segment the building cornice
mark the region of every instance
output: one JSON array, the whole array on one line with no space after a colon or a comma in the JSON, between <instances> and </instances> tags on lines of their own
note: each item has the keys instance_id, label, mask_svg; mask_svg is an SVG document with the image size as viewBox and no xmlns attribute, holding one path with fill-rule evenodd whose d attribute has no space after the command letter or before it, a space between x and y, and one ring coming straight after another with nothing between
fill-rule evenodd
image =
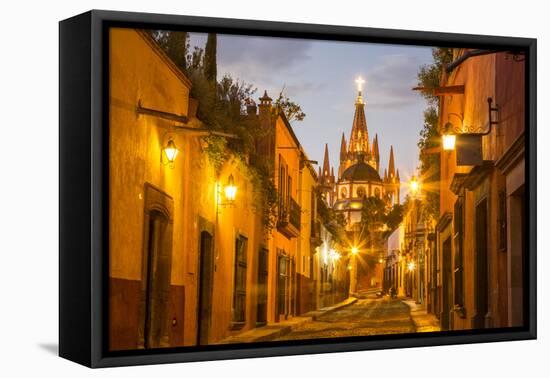
<instances>
[{"instance_id":1,"label":"building cornice","mask_svg":"<svg viewBox=\"0 0 550 378\"><path fill-rule=\"evenodd\" d=\"M438 232L440 232L446 228L451 222L453 217L452 213L448 211L445 211L440 217L435 227Z\"/></svg>"},{"instance_id":2,"label":"building cornice","mask_svg":"<svg viewBox=\"0 0 550 378\"><path fill-rule=\"evenodd\" d=\"M464 180L463 185L467 190L472 190L476 187L491 173L494 168L494 164L492 160L485 160L482 165L476 166L468 173Z\"/></svg>"},{"instance_id":3,"label":"building cornice","mask_svg":"<svg viewBox=\"0 0 550 378\"><path fill-rule=\"evenodd\" d=\"M523 132L506 151L496 162L495 165L502 173L506 175L510 170L514 168L519 161L524 158L525 154L525 133Z\"/></svg>"}]
</instances>

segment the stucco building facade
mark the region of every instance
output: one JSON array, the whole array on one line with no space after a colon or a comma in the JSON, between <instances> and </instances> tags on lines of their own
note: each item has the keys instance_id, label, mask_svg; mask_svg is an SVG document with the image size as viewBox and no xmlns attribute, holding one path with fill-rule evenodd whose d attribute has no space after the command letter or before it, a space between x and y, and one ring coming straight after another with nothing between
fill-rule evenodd
<instances>
[{"instance_id":1,"label":"stucco building facade","mask_svg":"<svg viewBox=\"0 0 550 378\"><path fill-rule=\"evenodd\" d=\"M453 91L442 96L440 103L440 127L443 134L450 123L457 133L456 148L451 151L441 150L440 218L437 224L437 249L432 257L437 266L432 278L436 285L436 295L433 302L433 311L440 317L442 329L461 329L502 327L522 325L523 291L525 216L525 161L524 157L525 103L525 65L523 56L507 52L473 51L466 49L456 49L452 52L455 60L443 74L441 86L454 87ZM468 149L463 133L478 134L479 144L474 140Z\"/></svg>"}]
</instances>

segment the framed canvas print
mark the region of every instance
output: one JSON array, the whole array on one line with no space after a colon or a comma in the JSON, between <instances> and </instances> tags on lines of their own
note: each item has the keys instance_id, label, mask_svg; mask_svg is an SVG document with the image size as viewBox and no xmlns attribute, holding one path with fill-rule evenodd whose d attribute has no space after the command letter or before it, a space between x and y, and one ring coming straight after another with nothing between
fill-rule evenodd
<instances>
[{"instance_id":1,"label":"framed canvas print","mask_svg":"<svg viewBox=\"0 0 550 378\"><path fill-rule=\"evenodd\" d=\"M60 356L91 367L191 361L527 339L536 338L536 118L536 41L532 39L101 11L92 11L60 22Z\"/></svg>"}]
</instances>

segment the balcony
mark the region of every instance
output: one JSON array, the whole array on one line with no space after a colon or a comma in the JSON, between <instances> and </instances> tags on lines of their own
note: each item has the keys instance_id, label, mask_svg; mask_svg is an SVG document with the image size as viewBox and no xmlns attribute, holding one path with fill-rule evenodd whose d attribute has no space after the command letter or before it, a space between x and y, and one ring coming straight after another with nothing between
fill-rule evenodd
<instances>
[{"instance_id":1,"label":"balcony","mask_svg":"<svg viewBox=\"0 0 550 378\"><path fill-rule=\"evenodd\" d=\"M277 229L288 238L297 237L300 233L301 207L291 198L285 205L280 205L279 218L277 224Z\"/></svg>"}]
</instances>

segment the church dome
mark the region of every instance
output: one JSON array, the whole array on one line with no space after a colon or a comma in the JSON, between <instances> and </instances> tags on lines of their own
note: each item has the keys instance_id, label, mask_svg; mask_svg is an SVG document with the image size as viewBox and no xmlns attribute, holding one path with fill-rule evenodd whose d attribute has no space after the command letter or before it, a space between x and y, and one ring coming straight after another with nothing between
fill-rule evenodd
<instances>
[{"instance_id":1,"label":"church dome","mask_svg":"<svg viewBox=\"0 0 550 378\"><path fill-rule=\"evenodd\" d=\"M374 168L363 161L361 161L349 167L343 172L342 176L342 180L349 181L369 181L382 182L382 181L378 173Z\"/></svg>"}]
</instances>

